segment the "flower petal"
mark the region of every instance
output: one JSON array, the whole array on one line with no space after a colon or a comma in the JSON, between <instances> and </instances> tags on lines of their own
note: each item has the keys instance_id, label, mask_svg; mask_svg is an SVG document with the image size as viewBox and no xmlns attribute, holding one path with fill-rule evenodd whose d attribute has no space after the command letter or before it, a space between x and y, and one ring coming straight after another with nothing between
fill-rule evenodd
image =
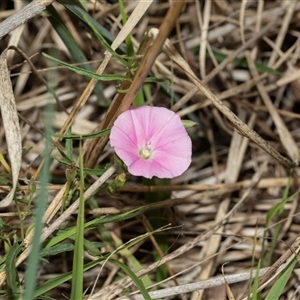
<instances>
[{"instance_id":1,"label":"flower petal","mask_svg":"<svg viewBox=\"0 0 300 300\"><path fill-rule=\"evenodd\" d=\"M159 178L172 178L174 177L172 173L167 169L163 169L165 168L159 164L156 160L150 160L138 159L129 166L128 167L128 171L133 175L138 176L142 176L150 179L154 176L158 177Z\"/></svg>"},{"instance_id":2,"label":"flower petal","mask_svg":"<svg viewBox=\"0 0 300 300\"><path fill-rule=\"evenodd\" d=\"M130 173L137 176L142 176L149 178L156 176L160 178L172 178L181 175L190 165L192 152L191 145L191 141L179 117L173 112L165 108L145 106L131 108L121 114L116 120L111 130L110 139L111 146L114 147L117 154L124 162L127 166ZM153 154L151 158L147 159L139 157L139 150L145 146L149 147Z\"/></svg>"}]
</instances>

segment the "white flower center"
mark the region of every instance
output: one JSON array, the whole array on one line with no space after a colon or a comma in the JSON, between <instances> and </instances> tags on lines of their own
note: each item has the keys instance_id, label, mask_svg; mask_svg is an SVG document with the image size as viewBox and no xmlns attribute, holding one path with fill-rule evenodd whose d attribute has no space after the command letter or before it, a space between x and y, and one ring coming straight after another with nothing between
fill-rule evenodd
<instances>
[{"instance_id":1,"label":"white flower center","mask_svg":"<svg viewBox=\"0 0 300 300\"><path fill-rule=\"evenodd\" d=\"M140 149L139 152L140 157L147 160L151 157L152 151L151 153L151 148L150 150L147 146L145 147Z\"/></svg>"}]
</instances>

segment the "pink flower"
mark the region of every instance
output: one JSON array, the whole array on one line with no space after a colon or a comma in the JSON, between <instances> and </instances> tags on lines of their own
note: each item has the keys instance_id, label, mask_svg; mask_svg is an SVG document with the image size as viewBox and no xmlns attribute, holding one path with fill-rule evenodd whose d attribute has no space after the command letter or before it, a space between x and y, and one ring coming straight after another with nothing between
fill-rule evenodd
<instances>
[{"instance_id":1,"label":"pink flower","mask_svg":"<svg viewBox=\"0 0 300 300\"><path fill-rule=\"evenodd\" d=\"M149 178L156 176L160 178L172 178L181 175L189 166L191 162L191 141L179 117L173 112L165 108L144 106L133 107L123 113L117 118L112 127L110 135L110 145L114 148L116 153L128 167L128 171L133 175Z\"/></svg>"}]
</instances>

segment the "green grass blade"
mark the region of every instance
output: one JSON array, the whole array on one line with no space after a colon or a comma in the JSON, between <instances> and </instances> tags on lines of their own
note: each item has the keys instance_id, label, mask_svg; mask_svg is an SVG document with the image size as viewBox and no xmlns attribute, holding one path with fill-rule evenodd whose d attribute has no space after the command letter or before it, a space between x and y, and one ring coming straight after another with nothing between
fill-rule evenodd
<instances>
[{"instance_id":1,"label":"green grass blade","mask_svg":"<svg viewBox=\"0 0 300 300\"><path fill-rule=\"evenodd\" d=\"M85 230L88 230L96 227L102 224L113 222L116 222L129 219L141 214L148 208L146 207L140 207L142 208L135 209L131 211L127 212L121 214L116 216L102 217L95 219L85 223ZM69 238L74 235L75 235L76 231L76 227L73 227L66 230L61 231L47 243L46 248L51 247Z\"/></svg>"},{"instance_id":2,"label":"green grass blade","mask_svg":"<svg viewBox=\"0 0 300 300\"><path fill-rule=\"evenodd\" d=\"M83 284L84 262L84 208L85 210L84 201L84 183L83 160L83 153L81 145L80 147L79 161L80 165L80 196L78 214L77 219L76 230L75 247L73 259L72 278L72 282L71 299L73 300L82 299L83 293Z\"/></svg>"},{"instance_id":3,"label":"green grass blade","mask_svg":"<svg viewBox=\"0 0 300 300\"><path fill-rule=\"evenodd\" d=\"M84 63L81 67L87 70L92 71L93 70L83 52L77 44L75 40L62 20L60 16L52 5L49 5L46 10L49 14L48 19L53 27L56 31L64 43L76 63ZM103 88L99 82L95 87L95 93L99 98L100 101L105 99L103 95Z\"/></svg>"},{"instance_id":4,"label":"green grass blade","mask_svg":"<svg viewBox=\"0 0 300 300\"><path fill-rule=\"evenodd\" d=\"M121 62L121 64L129 68L129 66L128 62L116 53L110 46L106 40L106 38L112 43L113 40L114 42L115 37L114 37L103 28L104 27L99 26L99 23L94 20L87 12L78 6L77 6L73 4L64 3L62 0L62 4L69 10L79 18L80 18L83 22L92 32L104 48L112 54L115 58ZM126 49L124 47L122 52L126 54Z\"/></svg>"},{"instance_id":5,"label":"green grass blade","mask_svg":"<svg viewBox=\"0 0 300 300\"><path fill-rule=\"evenodd\" d=\"M297 260L298 259L294 258L287 267L279 278L274 284L265 299L266 300L275 300L279 299L292 273L297 262Z\"/></svg>"},{"instance_id":6,"label":"green grass blade","mask_svg":"<svg viewBox=\"0 0 300 300\"><path fill-rule=\"evenodd\" d=\"M126 46L127 50L127 57L133 57L134 55L134 50L131 38L131 35L128 35L125 39ZM119 4L120 12L122 17L122 21L123 25L125 25L127 21L127 17L124 5L123 0L119 0Z\"/></svg>"},{"instance_id":7,"label":"green grass blade","mask_svg":"<svg viewBox=\"0 0 300 300\"><path fill-rule=\"evenodd\" d=\"M40 242L40 237L42 232L43 224L43 215L45 208L46 204L46 200L48 196L47 186L49 181L50 156L49 154L51 150L52 146L51 137L52 132L51 128L53 119L54 121L53 112L53 105L45 107L49 116L49 117L45 119L45 138L44 163L40 176L41 188L40 192L37 198L36 205L35 223L34 234L31 251L28 261L28 266L25 273L25 292L24 299L33 299L36 283L37 276L37 272L39 261L40 255L39 255L41 247ZM49 78L50 82L53 79Z\"/></svg>"},{"instance_id":8,"label":"green grass blade","mask_svg":"<svg viewBox=\"0 0 300 300\"><path fill-rule=\"evenodd\" d=\"M258 300L258 292L259 276L259 272L261 269L261 259L260 259L257 266L257 270L253 285L252 290L252 300Z\"/></svg>"},{"instance_id":9,"label":"green grass blade","mask_svg":"<svg viewBox=\"0 0 300 300\"><path fill-rule=\"evenodd\" d=\"M34 295L35 298L40 296L45 293L53 289L67 281L71 279L72 277L72 272L67 272L69 273L66 273L50 279L45 282L38 287L37 288ZM85 265L83 270L85 272L98 265L98 264L106 259L106 257L105 257L98 259L89 263Z\"/></svg>"},{"instance_id":10,"label":"green grass blade","mask_svg":"<svg viewBox=\"0 0 300 300\"><path fill-rule=\"evenodd\" d=\"M93 33L101 44L107 51L111 53L113 57L117 59L121 64L129 69L129 63L115 52L110 46L107 42L94 25L90 18L88 18L85 14L84 19L85 23L89 26Z\"/></svg>"},{"instance_id":11,"label":"green grass blade","mask_svg":"<svg viewBox=\"0 0 300 300\"><path fill-rule=\"evenodd\" d=\"M292 177L290 176L282 197L282 200L278 203L268 212L267 217L267 227L273 217L274 218L276 215L276 220L274 221L278 222L275 227L272 235L272 239L270 245L270 249L267 256L265 260L268 266L271 264L274 251L275 251L278 237L280 233L280 229L282 228L282 224L280 222L283 216L284 210L284 208L287 202L291 200L295 195L299 193L299 191L290 196L289 197L289 192L290 190Z\"/></svg>"},{"instance_id":12,"label":"green grass blade","mask_svg":"<svg viewBox=\"0 0 300 300\"><path fill-rule=\"evenodd\" d=\"M120 262L112 259L108 260L113 263L122 269L132 280L140 291L140 292L145 300L151 300L151 298L148 292L142 282L127 266Z\"/></svg>"},{"instance_id":13,"label":"green grass blade","mask_svg":"<svg viewBox=\"0 0 300 300\"><path fill-rule=\"evenodd\" d=\"M291 197L288 196L291 185L291 181L292 177L290 175L289 177L288 183L286 186L283 195L282 200L273 207L270 210L267 215L267 226L274 217L274 216L278 214L282 214L284 210L284 207L287 202Z\"/></svg>"},{"instance_id":14,"label":"green grass blade","mask_svg":"<svg viewBox=\"0 0 300 300\"><path fill-rule=\"evenodd\" d=\"M124 256L128 262L128 266L129 265L131 270L136 273L141 270L142 270L143 267L141 265L139 261L132 253L127 247L122 247L122 239L121 241L118 237L114 237L116 247L120 247L123 248L119 251L120 255ZM151 286L153 284L149 276L147 274L140 279L145 287Z\"/></svg>"},{"instance_id":15,"label":"green grass blade","mask_svg":"<svg viewBox=\"0 0 300 300\"><path fill-rule=\"evenodd\" d=\"M264 65L259 63L255 63L254 65L259 72L265 72L271 74L279 75L282 74L278 71L274 69L268 67ZM246 59L244 58L235 58L234 60L233 58L232 64L237 67L247 68L248 70L248 64ZM217 61L220 62L221 62L227 58L227 55L220 52L214 51L213 52L214 56ZM210 56L208 52L207 53L207 57L210 58Z\"/></svg>"},{"instance_id":16,"label":"green grass blade","mask_svg":"<svg viewBox=\"0 0 300 300\"><path fill-rule=\"evenodd\" d=\"M161 228L167 225L168 223L166 215L166 209L161 208L159 209L151 210L147 212L147 216L151 225L154 230ZM168 241L168 237L165 232L161 232L154 236L155 239L160 250L153 249L154 260L158 261L161 259L161 255L167 254L169 246ZM146 203L150 204L162 201L171 198L171 192L163 192L157 193L153 192L145 193ZM156 281L159 282L167 278L168 272L166 265L160 265L156 270ZM145 185L169 185L171 180L167 179L144 179L143 181Z\"/></svg>"},{"instance_id":17,"label":"green grass blade","mask_svg":"<svg viewBox=\"0 0 300 300\"><path fill-rule=\"evenodd\" d=\"M101 25L91 16L83 9L79 6L73 1L72 4L69 3L63 0L58 0L58 2L62 4L64 6L84 23L89 27L91 26L93 27L95 31L99 32L100 36L112 43L115 39L115 36L114 36L105 28ZM120 50L122 54L126 54L126 49L124 45L120 45L118 49ZM104 42L108 45L106 41Z\"/></svg>"}]
</instances>

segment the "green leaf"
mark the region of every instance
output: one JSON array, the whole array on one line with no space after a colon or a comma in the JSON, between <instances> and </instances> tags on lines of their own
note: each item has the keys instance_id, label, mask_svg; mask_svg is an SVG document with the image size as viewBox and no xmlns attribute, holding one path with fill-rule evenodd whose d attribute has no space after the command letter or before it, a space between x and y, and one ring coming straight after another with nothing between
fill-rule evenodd
<instances>
[{"instance_id":1,"label":"green leaf","mask_svg":"<svg viewBox=\"0 0 300 300\"><path fill-rule=\"evenodd\" d=\"M70 157L70 160L73 160L73 141L68 139L67 139L65 144L66 154L69 159ZM71 133L71 129L69 128L67 132L67 134L70 134Z\"/></svg>"},{"instance_id":2,"label":"green leaf","mask_svg":"<svg viewBox=\"0 0 300 300\"><path fill-rule=\"evenodd\" d=\"M190 120L181 120L182 123L185 128L190 128L196 125L197 125L199 124L195 122Z\"/></svg>"},{"instance_id":3,"label":"green leaf","mask_svg":"<svg viewBox=\"0 0 300 300\"><path fill-rule=\"evenodd\" d=\"M122 269L131 279L135 284L140 291L140 292L145 300L151 300L151 298L148 292L142 282L135 274L135 273L130 270L127 266L120 262L113 259L109 259L109 261L113 263Z\"/></svg>"},{"instance_id":4,"label":"green leaf","mask_svg":"<svg viewBox=\"0 0 300 300\"><path fill-rule=\"evenodd\" d=\"M296 262L297 264L297 260L295 257L289 264L277 281L275 282L265 299L266 300L275 300L279 299L294 269Z\"/></svg>"},{"instance_id":5,"label":"green leaf","mask_svg":"<svg viewBox=\"0 0 300 300\"><path fill-rule=\"evenodd\" d=\"M33 299L37 278L37 273L40 260L40 256L39 254L41 249L40 238L42 232L43 226L43 215L45 210L46 204L46 200L48 197L48 192L47 188L50 181L50 173L49 173L51 157L48 153L51 153L52 146L52 142L51 138L52 130L54 109L53 105L49 105L46 107L46 111L49 117L45 119L45 145L43 155L44 159L44 163L42 169L39 179L41 183L41 188L37 198L34 222L34 234L31 248L27 266L25 273L25 294L22 299ZM50 83L52 79L50 75L48 80Z\"/></svg>"},{"instance_id":6,"label":"green leaf","mask_svg":"<svg viewBox=\"0 0 300 300\"><path fill-rule=\"evenodd\" d=\"M88 139L92 138L105 136L109 134L111 130L112 129L105 129L103 130L87 134L78 135L72 134L54 134L55 137L58 137L64 139L77 139L81 140Z\"/></svg>"},{"instance_id":7,"label":"green leaf","mask_svg":"<svg viewBox=\"0 0 300 300\"><path fill-rule=\"evenodd\" d=\"M104 246L104 244L103 243L95 242L90 242L89 240L85 239L84 240L84 247L91 256L101 256L102 254L100 250L98 249L102 246Z\"/></svg>"},{"instance_id":8,"label":"green leaf","mask_svg":"<svg viewBox=\"0 0 300 300\"><path fill-rule=\"evenodd\" d=\"M105 173L106 169L91 169L85 168L83 169L85 173L85 174L90 175L92 175L99 176Z\"/></svg>"},{"instance_id":9,"label":"green leaf","mask_svg":"<svg viewBox=\"0 0 300 300\"><path fill-rule=\"evenodd\" d=\"M13 292L17 291L18 290L17 277L17 273L15 265L15 262L18 255L22 249L22 248L19 244L15 243L10 249L6 257L6 260L5 269L7 277L7 284Z\"/></svg>"},{"instance_id":10,"label":"green leaf","mask_svg":"<svg viewBox=\"0 0 300 300\"><path fill-rule=\"evenodd\" d=\"M259 276L259 272L261 268L261 260L260 258L257 266L257 270L253 285L252 291L253 295L251 300L257 300L258 292Z\"/></svg>"},{"instance_id":11,"label":"green leaf","mask_svg":"<svg viewBox=\"0 0 300 300\"><path fill-rule=\"evenodd\" d=\"M257 70L261 72L265 72L271 74L279 75L282 73L274 69L268 67L264 65L259 63L256 63L254 64ZM233 65L238 67L247 68L248 70L248 64L246 59L244 58L234 58L232 62ZM221 62L227 58L227 55L224 54L220 52L214 51L213 52L214 56L217 61L220 62ZM210 56L208 52L207 52L206 56L210 58Z\"/></svg>"},{"instance_id":12,"label":"green leaf","mask_svg":"<svg viewBox=\"0 0 300 300\"><path fill-rule=\"evenodd\" d=\"M74 250L74 245L70 243L63 243L65 244L60 244L53 246L49 248L44 248L42 251L41 249L40 255L41 257L57 255L57 254Z\"/></svg>"},{"instance_id":13,"label":"green leaf","mask_svg":"<svg viewBox=\"0 0 300 300\"><path fill-rule=\"evenodd\" d=\"M96 28L91 20L88 16L84 15L83 18L86 23L90 28L98 40L105 49L115 58L124 66L128 69L130 68L129 63L115 52L110 46L101 34Z\"/></svg>"},{"instance_id":14,"label":"green leaf","mask_svg":"<svg viewBox=\"0 0 300 300\"><path fill-rule=\"evenodd\" d=\"M125 257L131 270L136 273L137 272L141 270L143 268L140 262L139 261L130 250L126 247L128 245L123 245L122 240L114 236L115 246L122 249L118 251L122 257ZM149 276L147 275L146 275L141 278L143 285L147 287L152 285L153 284Z\"/></svg>"},{"instance_id":15,"label":"green leaf","mask_svg":"<svg viewBox=\"0 0 300 300\"><path fill-rule=\"evenodd\" d=\"M50 60L55 62L60 65L63 66L76 73L82 75L101 81L125 81L123 80L129 81L133 81L130 78L122 75L108 74L102 74L100 75L91 71L66 63L43 52L43 56Z\"/></svg>"},{"instance_id":16,"label":"green leaf","mask_svg":"<svg viewBox=\"0 0 300 300\"><path fill-rule=\"evenodd\" d=\"M129 65L128 62L125 60L114 51L107 42L105 38L107 38L111 43L114 41L115 37L113 36L103 27L96 21L84 10L80 7L76 5L75 6L73 2L71 5L61 0L58 2L60 2L69 10L79 18L81 19L86 26L88 26L93 33L97 38L103 47L113 55L113 57L114 57L120 61L122 65L126 66L128 69ZM122 50L123 53L127 53L124 47L120 46L119 49L123 49Z\"/></svg>"},{"instance_id":17,"label":"green leaf","mask_svg":"<svg viewBox=\"0 0 300 300\"><path fill-rule=\"evenodd\" d=\"M129 219L141 214L147 210L148 206L145 206L138 208L128 212L123 213L119 215L106 217L101 217L90 221L85 223L85 229L86 231L93 228L97 227L99 224L103 224L113 222L123 221L124 220ZM51 247L69 238L74 235L75 235L76 231L76 227L71 227L71 228L61 231L58 232L57 236L53 237L47 244L45 247Z\"/></svg>"},{"instance_id":18,"label":"green leaf","mask_svg":"<svg viewBox=\"0 0 300 300\"><path fill-rule=\"evenodd\" d=\"M100 35L106 39L111 43L115 40L115 36L114 36L105 28L100 24L82 8L74 3L74 1L70 4L69 5L68 1L62 0L58 0L58 2L62 4L67 9L81 20L89 27L94 27L93 31L99 32ZM126 49L124 45L120 45L118 49L124 54L126 54Z\"/></svg>"},{"instance_id":19,"label":"green leaf","mask_svg":"<svg viewBox=\"0 0 300 300\"><path fill-rule=\"evenodd\" d=\"M82 299L83 293L83 285L84 263L84 214L85 210L84 199L84 187L85 189L84 180L85 177L83 169L83 151L80 143L79 157L80 169L80 191L79 206L76 227L75 250L74 249L73 261L72 278L71 299L73 300Z\"/></svg>"},{"instance_id":20,"label":"green leaf","mask_svg":"<svg viewBox=\"0 0 300 300\"><path fill-rule=\"evenodd\" d=\"M64 152L58 147L57 149L59 153L60 153L64 160L63 161L59 159L56 159L60 162L65 165L69 165L74 163L73 159L72 159Z\"/></svg>"},{"instance_id":21,"label":"green leaf","mask_svg":"<svg viewBox=\"0 0 300 300\"><path fill-rule=\"evenodd\" d=\"M34 298L38 297L43 294L53 289L67 281L71 279L72 277L72 272L68 272L68 273L52 278L39 286L38 288L37 286L34 296ZM85 265L83 270L85 272L98 265L98 264L106 259L106 257L102 257L102 258L96 260L89 263Z\"/></svg>"},{"instance_id":22,"label":"green leaf","mask_svg":"<svg viewBox=\"0 0 300 300\"><path fill-rule=\"evenodd\" d=\"M0 220L0 231L5 230L10 230L11 228L11 227L6 225L3 221L1 217Z\"/></svg>"},{"instance_id":23,"label":"green leaf","mask_svg":"<svg viewBox=\"0 0 300 300\"><path fill-rule=\"evenodd\" d=\"M96 227L100 224L104 224L108 223L117 222L129 219L139 215L146 211L148 208L148 206L146 205L121 214L114 216L110 216L106 217L98 218L87 223L86 224L86 228L92 228Z\"/></svg>"},{"instance_id":24,"label":"green leaf","mask_svg":"<svg viewBox=\"0 0 300 300\"><path fill-rule=\"evenodd\" d=\"M99 176L103 174L106 170L105 168L103 169L92 169L84 168L84 173L88 175L92 175ZM55 157L55 161L56 160L63 165L68 166L74 163L72 162L67 162L57 157ZM77 173L79 173L80 169L77 165L76 167L75 165Z\"/></svg>"},{"instance_id":25,"label":"green leaf","mask_svg":"<svg viewBox=\"0 0 300 300\"><path fill-rule=\"evenodd\" d=\"M60 16L57 12L53 5L49 5L46 10L49 14L48 19L53 27L56 31L60 37L70 53L76 63L86 63L81 67L92 72L92 68L89 63L83 52L77 44L75 40L64 23ZM104 106L107 103L104 103L103 88L99 82L95 87L95 93L102 101Z\"/></svg>"},{"instance_id":26,"label":"green leaf","mask_svg":"<svg viewBox=\"0 0 300 300\"><path fill-rule=\"evenodd\" d=\"M125 39L127 53L127 57L133 57L134 55L134 49L133 44L131 39L131 35L128 35ZM124 26L125 25L127 21L127 17L124 5L123 0L119 0L119 7L122 18L122 22Z\"/></svg>"}]
</instances>

